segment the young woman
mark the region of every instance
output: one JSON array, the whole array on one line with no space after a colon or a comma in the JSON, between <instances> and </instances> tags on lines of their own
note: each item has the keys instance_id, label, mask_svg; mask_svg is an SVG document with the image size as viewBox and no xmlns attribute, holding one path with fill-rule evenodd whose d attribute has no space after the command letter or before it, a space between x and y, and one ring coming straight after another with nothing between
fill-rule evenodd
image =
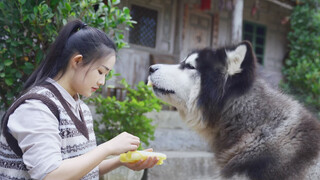
<instances>
[{"instance_id":1,"label":"young woman","mask_svg":"<svg viewBox=\"0 0 320 180\"><path fill-rule=\"evenodd\" d=\"M123 165L134 170L139 170L153 167L159 160L155 157L132 164L119 162L119 156L106 160L108 156L136 150L140 143L139 137L124 132L112 139L96 147L96 141L93 129L93 121L89 108L80 100L79 95L88 97L101 86L105 84L105 77L114 66L116 59L116 51L115 44L100 30L88 26L79 20L74 20L65 25L52 45L46 58L35 72L26 81L23 94L9 109L2 120L2 125L0 141L0 179L95 179L101 175Z\"/></svg>"}]
</instances>

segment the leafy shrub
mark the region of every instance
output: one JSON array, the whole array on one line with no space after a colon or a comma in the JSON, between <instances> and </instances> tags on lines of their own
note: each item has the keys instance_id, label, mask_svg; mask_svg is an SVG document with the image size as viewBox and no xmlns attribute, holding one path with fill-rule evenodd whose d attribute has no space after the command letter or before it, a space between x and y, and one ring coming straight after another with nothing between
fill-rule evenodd
<instances>
[{"instance_id":1,"label":"leafy shrub","mask_svg":"<svg viewBox=\"0 0 320 180\"><path fill-rule=\"evenodd\" d=\"M294 9L290 19L291 23L291 31L288 35L290 52L283 71L285 78L285 83L283 86L293 90L291 91L297 95L299 99L306 103L313 110L320 116L320 7L319 0L301 0L299 4Z\"/></svg>"},{"instance_id":2,"label":"leafy shrub","mask_svg":"<svg viewBox=\"0 0 320 180\"><path fill-rule=\"evenodd\" d=\"M146 117L145 113L153 111L160 111L162 102L157 98L155 96L149 86L145 85L144 82L140 82L135 89L128 85L124 79L120 82L124 87L123 89L126 93L126 97L124 101L117 100L115 96L105 98L100 95L88 99L89 102L95 105L97 115L101 115L101 119L95 121L94 127L98 143L104 142L108 140L125 131L133 134L139 137L141 141L147 146L149 145L149 140L154 140L154 133L155 127L151 123L152 119Z\"/></svg>"},{"instance_id":3,"label":"leafy shrub","mask_svg":"<svg viewBox=\"0 0 320 180\"><path fill-rule=\"evenodd\" d=\"M53 42L57 35L60 28L67 23L68 19L76 18L80 19L89 25L103 30L113 36L118 49L128 46L124 39L122 30L126 29L134 23L131 19L129 10L126 6L122 10L117 7L121 0L107 0L107 5L103 3L103 0L82 0L78 1L64 0L41 0L37 1L29 0L8 0L6 1L0 1L0 109L4 109L8 108L14 99L21 91L23 83L39 64L44 57L49 46Z\"/></svg>"}]
</instances>

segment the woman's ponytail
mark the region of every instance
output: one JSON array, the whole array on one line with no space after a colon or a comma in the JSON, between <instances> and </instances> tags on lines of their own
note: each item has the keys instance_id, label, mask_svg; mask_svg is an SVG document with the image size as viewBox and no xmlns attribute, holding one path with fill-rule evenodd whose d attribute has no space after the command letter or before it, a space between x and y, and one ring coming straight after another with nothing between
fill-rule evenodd
<instances>
[{"instance_id":1,"label":"woman's ponytail","mask_svg":"<svg viewBox=\"0 0 320 180\"><path fill-rule=\"evenodd\" d=\"M74 20L69 23L62 28L53 44L50 47L48 53L45 58L45 59L39 66L31 75L27 80L24 85L23 91L24 89L24 91L29 89L34 86L42 84L48 77L54 77L64 66L68 64L68 59L63 59L62 56L64 50L70 36L71 36L75 33L80 29L86 28L86 24L85 24L79 20Z\"/></svg>"}]
</instances>

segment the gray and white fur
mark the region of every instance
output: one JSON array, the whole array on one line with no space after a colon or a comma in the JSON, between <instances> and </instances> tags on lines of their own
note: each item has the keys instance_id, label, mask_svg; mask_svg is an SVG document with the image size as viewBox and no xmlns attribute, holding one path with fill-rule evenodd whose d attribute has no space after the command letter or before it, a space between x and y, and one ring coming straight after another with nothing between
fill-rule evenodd
<instances>
[{"instance_id":1,"label":"gray and white fur","mask_svg":"<svg viewBox=\"0 0 320 180\"><path fill-rule=\"evenodd\" d=\"M216 158L220 174L216 179L273 180L315 180L320 179L320 123L316 118L294 99L272 88L265 82L256 76L256 59L249 42L245 41L237 45L215 49L203 49L193 52L179 64L175 65L156 64L151 66L149 80L153 87L154 93L163 100L175 106L186 123L204 137L211 146Z\"/></svg>"}]
</instances>

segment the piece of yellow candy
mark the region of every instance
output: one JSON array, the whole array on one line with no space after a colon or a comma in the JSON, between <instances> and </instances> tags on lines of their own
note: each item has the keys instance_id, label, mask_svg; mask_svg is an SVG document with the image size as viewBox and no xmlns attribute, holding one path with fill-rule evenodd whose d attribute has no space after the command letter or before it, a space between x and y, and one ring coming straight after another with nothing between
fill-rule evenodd
<instances>
[{"instance_id":1,"label":"piece of yellow candy","mask_svg":"<svg viewBox=\"0 0 320 180\"><path fill-rule=\"evenodd\" d=\"M157 157L159 159L157 163L157 165L159 165L163 164L163 160L165 160L167 158L165 154L161 153L154 152L142 151L128 151L130 152L120 154L120 161L123 162L131 163L136 162L140 160L145 160L149 157Z\"/></svg>"},{"instance_id":2,"label":"piece of yellow candy","mask_svg":"<svg viewBox=\"0 0 320 180\"><path fill-rule=\"evenodd\" d=\"M152 80L148 80L147 86L152 86L154 84L150 81Z\"/></svg>"}]
</instances>

